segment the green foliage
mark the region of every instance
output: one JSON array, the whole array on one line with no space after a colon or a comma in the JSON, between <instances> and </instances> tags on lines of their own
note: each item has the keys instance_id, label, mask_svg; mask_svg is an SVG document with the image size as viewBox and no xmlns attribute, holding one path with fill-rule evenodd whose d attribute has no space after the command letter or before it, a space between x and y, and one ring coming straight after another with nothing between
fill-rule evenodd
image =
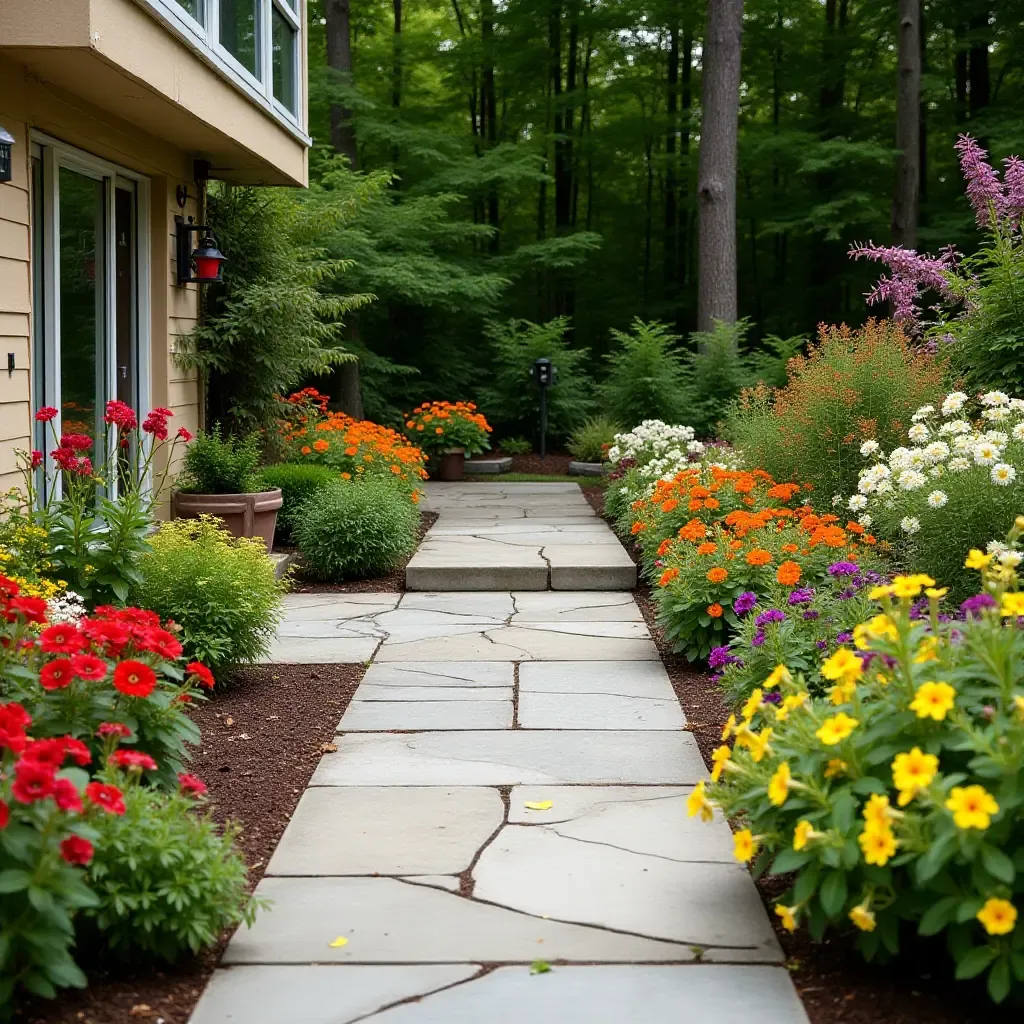
<instances>
[{"instance_id":1,"label":"green foliage","mask_svg":"<svg viewBox=\"0 0 1024 1024\"><path fill-rule=\"evenodd\" d=\"M589 418L571 434L567 447L570 453L577 460L594 463L607 461L608 451L616 435L622 428L616 421L604 416L598 416Z\"/></svg>"},{"instance_id":2,"label":"green foliage","mask_svg":"<svg viewBox=\"0 0 1024 1024\"><path fill-rule=\"evenodd\" d=\"M491 422L504 431L517 431L536 437L539 431L540 389L531 381L530 372L535 360L541 357L550 358L556 371L553 385L548 388L548 433L551 440L562 441L584 420L593 405L593 383L586 368L589 357L588 350L570 348L565 337L570 324L566 317L559 317L542 324L519 320L488 323L487 332L491 344L493 360L488 381L481 389L480 405L487 410Z\"/></svg>"},{"instance_id":3,"label":"green foliage","mask_svg":"<svg viewBox=\"0 0 1024 1024\"><path fill-rule=\"evenodd\" d=\"M188 795L141 786L136 773L109 772L110 780L119 784L124 792L126 809L124 815L104 815L96 821L96 853L87 877L98 902L86 910L86 922L98 930L100 943L113 957L174 962L187 953L195 953L214 944L225 930L241 923L251 925L261 904L251 899L247 891L248 870L244 859L233 844L239 830L233 826L222 827Z\"/></svg>"},{"instance_id":4,"label":"green foliage","mask_svg":"<svg viewBox=\"0 0 1024 1024\"><path fill-rule=\"evenodd\" d=\"M684 420L691 424L700 436L716 436L718 421L749 380L740 349L751 327L749 320L741 320L731 324L716 321L712 331L692 333L690 340L697 347L690 359L688 382L688 410Z\"/></svg>"},{"instance_id":5,"label":"green foliage","mask_svg":"<svg viewBox=\"0 0 1024 1024\"><path fill-rule=\"evenodd\" d=\"M618 346L604 358L608 368L607 377L599 390L602 407L609 418L632 428L646 419L659 419L672 423L688 421L690 398L687 386L687 374L684 354L676 347L679 337L664 324L654 321L648 322L635 318L630 331L610 331Z\"/></svg>"},{"instance_id":6,"label":"green foliage","mask_svg":"<svg viewBox=\"0 0 1024 1024\"><path fill-rule=\"evenodd\" d=\"M249 494L260 487L258 468L262 451L261 437L256 431L242 437L223 434L219 423L209 431L200 431L187 448L177 486L184 492L202 494Z\"/></svg>"},{"instance_id":7,"label":"green foliage","mask_svg":"<svg viewBox=\"0 0 1024 1024\"><path fill-rule=\"evenodd\" d=\"M180 624L180 638L188 654L218 671L257 661L266 654L281 612L281 596L287 584L275 579L275 570L261 539L232 538L213 516L165 522L151 539L152 550L139 560L142 580L132 597L136 603Z\"/></svg>"},{"instance_id":8,"label":"green foliage","mask_svg":"<svg viewBox=\"0 0 1024 1024\"><path fill-rule=\"evenodd\" d=\"M293 525L301 514L302 504L316 491L339 480L339 472L328 466L309 463L280 463L264 467L259 476L265 489L281 488L283 503L277 520L276 537L280 543L290 543L293 538Z\"/></svg>"},{"instance_id":9,"label":"green foliage","mask_svg":"<svg viewBox=\"0 0 1024 1024\"><path fill-rule=\"evenodd\" d=\"M528 455L532 453L533 449L532 442L523 437L516 436L507 438L499 442L499 449L504 453L510 455Z\"/></svg>"},{"instance_id":10,"label":"green foliage","mask_svg":"<svg viewBox=\"0 0 1024 1024\"><path fill-rule=\"evenodd\" d=\"M304 503L302 513L293 527L306 571L320 578L334 581L385 574L394 568L415 549L419 515L416 504L411 501L407 491L383 478L368 478L364 480L341 482L316 492Z\"/></svg>"}]
</instances>

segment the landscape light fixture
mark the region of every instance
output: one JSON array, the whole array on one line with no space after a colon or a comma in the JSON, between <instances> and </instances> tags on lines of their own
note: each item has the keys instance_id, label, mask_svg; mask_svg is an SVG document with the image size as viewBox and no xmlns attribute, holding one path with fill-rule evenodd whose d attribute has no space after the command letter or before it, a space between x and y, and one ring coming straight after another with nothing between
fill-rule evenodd
<instances>
[{"instance_id":1,"label":"landscape light fixture","mask_svg":"<svg viewBox=\"0 0 1024 1024\"><path fill-rule=\"evenodd\" d=\"M15 140L13 136L4 128L0 126L0 182L10 182L12 179L12 167L11 150Z\"/></svg>"},{"instance_id":2,"label":"landscape light fixture","mask_svg":"<svg viewBox=\"0 0 1024 1024\"><path fill-rule=\"evenodd\" d=\"M187 221L177 216L177 273L179 286L191 282L202 284L223 280L223 266L226 258L217 246L215 237L206 225L196 225L190 216ZM195 249L191 249L193 233L197 236L197 245Z\"/></svg>"},{"instance_id":3,"label":"landscape light fixture","mask_svg":"<svg viewBox=\"0 0 1024 1024\"><path fill-rule=\"evenodd\" d=\"M530 371L531 378L540 389L540 455L542 459L546 458L546 440L548 413L548 389L554 383L555 369L550 359L546 357L539 357L534 362Z\"/></svg>"}]
</instances>

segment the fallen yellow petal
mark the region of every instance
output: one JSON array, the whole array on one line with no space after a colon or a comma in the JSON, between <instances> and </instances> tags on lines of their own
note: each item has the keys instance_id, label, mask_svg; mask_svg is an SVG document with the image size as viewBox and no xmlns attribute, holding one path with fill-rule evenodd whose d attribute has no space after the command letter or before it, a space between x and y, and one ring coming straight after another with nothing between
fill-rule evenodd
<instances>
[{"instance_id":1,"label":"fallen yellow petal","mask_svg":"<svg viewBox=\"0 0 1024 1024\"><path fill-rule=\"evenodd\" d=\"M342 936L338 936L336 939L329 943L330 948L339 948L343 947L347 945L349 941L346 937Z\"/></svg>"},{"instance_id":2,"label":"fallen yellow petal","mask_svg":"<svg viewBox=\"0 0 1024 1024\"><path fill-rule=\"evenodd\" d=\"M553 801L549 800L544 801L526 801L524 804L525 808L531 810L547 810L553 808Z\"/></svg>"}]
</instances>

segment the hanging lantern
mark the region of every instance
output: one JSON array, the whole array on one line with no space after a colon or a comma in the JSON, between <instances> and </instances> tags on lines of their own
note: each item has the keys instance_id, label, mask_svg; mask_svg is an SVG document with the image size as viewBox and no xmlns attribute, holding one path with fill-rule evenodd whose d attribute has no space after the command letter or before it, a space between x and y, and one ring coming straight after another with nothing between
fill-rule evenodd
<instances>
[{"instance_id":1,"label":"hanging lantern","mask_svg":"<svg viewBox=\"0 0 1024 1024\"><path fill-rule=\"evenodd\" d=\"M12 167L11 150L15 140L13 136L4 128L0 126L0 182L8 182L12 180Z\"/></svg>"},{"instance_id":2,"label":"hanging lantern","mask_svg":"<svg viewBox=\"0 0 1024 1024\"><path fill-rule=\"evenodd\" d=\"M199 241L199 246L191 253L191 260L195 273L194 280L200 283L207 283L222 280L223 274L222 266L226 258L216 245L213 235L208 235Z\"/></svg>"},{"instance_id":3,"label":"hanging lantern","mask_svg":"<svg viewBox=\"0 0 1024 1024\"><path fill-rule=\"evenodd\" d=\"M223 265L227 259L217 246L215 237L207 226L193 224L190 217L188 223L179 217L177 221L177 275L179 284L194 282L202 284L223 280ZM194 233L199 236L196 249L191 249L191 237Z\"/></svg>"}]
</instances>

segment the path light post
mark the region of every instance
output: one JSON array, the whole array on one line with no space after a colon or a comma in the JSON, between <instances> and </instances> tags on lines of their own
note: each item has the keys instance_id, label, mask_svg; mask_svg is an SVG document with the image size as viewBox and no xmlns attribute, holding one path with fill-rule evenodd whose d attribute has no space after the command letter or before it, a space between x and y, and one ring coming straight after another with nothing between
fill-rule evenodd
<instances>
[{"instance_id":1,"label":"path light post","mask_svg":"<svg viewBox=\"0 0 1024 1024\"><path fill-rule=\"evenodd\" d=\"M548 410L548 388L554 384L555 369L550 359L546 357L539 357L534 362L530 372L534 382L540 389L540 455L542 459L546 458L546 441Z\"/></svg>"}]
</instances>

